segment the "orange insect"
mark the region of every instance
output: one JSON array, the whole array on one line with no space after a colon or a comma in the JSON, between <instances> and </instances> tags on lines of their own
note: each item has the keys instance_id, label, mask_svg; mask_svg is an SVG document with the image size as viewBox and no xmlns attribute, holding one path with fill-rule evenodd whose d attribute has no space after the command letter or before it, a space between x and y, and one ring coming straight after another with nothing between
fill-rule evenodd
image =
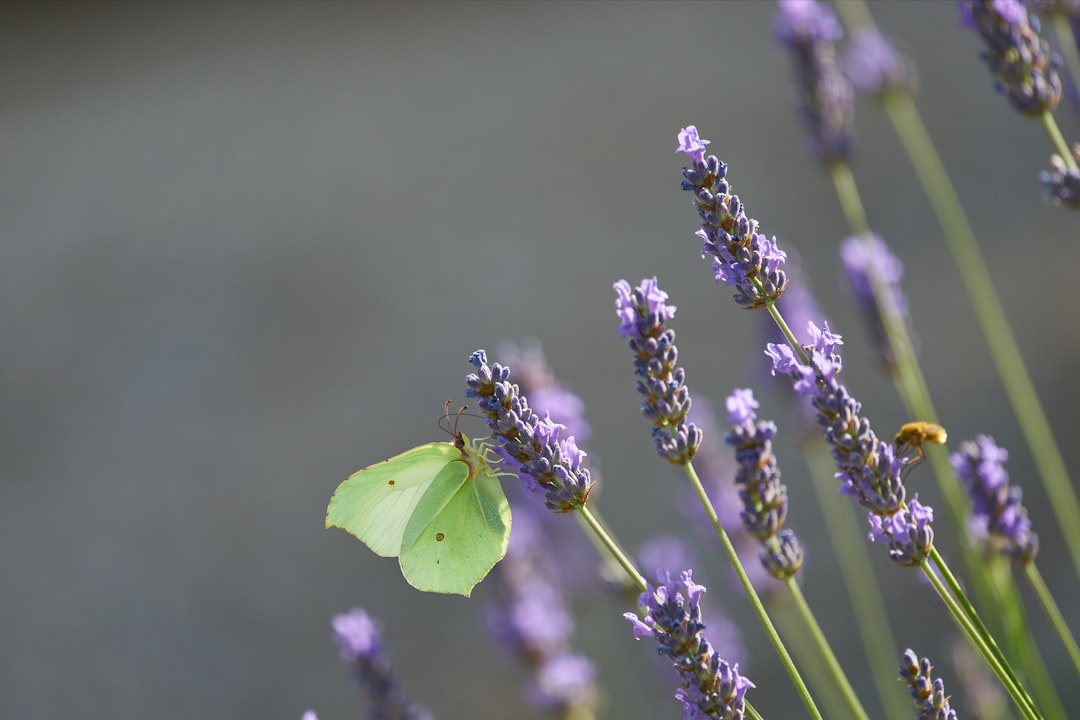
<instances>
[{"instance_id":1,"label":"orange insect","mask_svg":"<svg viewBox=\"0 0 1080 720\"><path fill-rule=\"evenodd\" d=\"M927 443L942 445L947 441L947 431L939 424L923 421L912 421L904 424L896 434L893 442L898 457L904 455L910 450L915 450L915 457L905 465L905 476L917 465L926 459L922 444Z\"/></svg>"}]
</instances>

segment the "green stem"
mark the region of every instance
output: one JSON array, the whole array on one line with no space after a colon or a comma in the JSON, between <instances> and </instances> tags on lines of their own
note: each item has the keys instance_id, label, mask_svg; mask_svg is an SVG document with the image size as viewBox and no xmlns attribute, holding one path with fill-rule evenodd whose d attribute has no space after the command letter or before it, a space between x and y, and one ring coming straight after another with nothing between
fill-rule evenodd
<instances>
[{"instance_id":1,"label":"green stem","mask_svg":"<svg viewBox=\"0 0 1080 720\"><path fill-rule=\"evenodd\" d=\"M845 718L848 714L847 706L839 694L833 691L835 683L821 662L807 630L797 612L790 602L778 603L770 602L771 598L766 600L771 616L782 636L797 665L807 679L810 687L815 694L825 716L829 718Z\"/></svg>"},{"instance_id":2,"label":"green stem","mask_svg":"<svg viewBox=\"0 0 1080 720\"><path fill-rule=\"evenodd\" d=\"M870 720L867 715L825 636L815 618L794 578L788 577L785 583L805 624L826 663L827 668L853 715L861 720Z\"/></svg>"},{"instance_id":3,"label":"green stem","mask_svg":"<svg viewBox=\"0 0 1080 720\"><path fill-rule=\"evenodd\" d=\"M983 560L985 575L994 594L994 600L1001 613L1000 619L1004 628L1004 638L1012 661L1023 674L1019 677L1029 683L1040 710L1050 720L1066 720L1068 716L1037 645L1029 641L1030 630L1019 594L1017 584L1013 579L1010 560L998 554Z\"/></svg>"},{"instance_id":4,"label":"green stem","mask_svg":"<svg viewBox=\"0 0 1080 720\"><path fill-rule=\"evenodd\" d=\"M1000 663L999 656L987 645L987 640L974 626L968 616L953 597L937 575L925 562L921 567L924 573L950 612L958 627L962 630L974 647L982 656L1013 700L1021 714L1029 720L1039 720L1041 717L1035 709L1031 700L1017 683L1014 676Z\"/></svg>"},{"instance_id":5,"label":"green stem","mask_svg":"<svg viewBox=\"0 0 1080 720\"><path fill-rule=\"evenodd\" d=\"M805 706L813 719L823 720L805 683L800 675L748 577L728 536L719 521L717 513L691 462L687 462L683 467L712 524L726 554L733 566L753 609Z\"/></svg>"},{"instance_id":6,"label":"green stem","mask_svg":"<svg viewBox=\"0 0 1080 720\"><path fill-rule=\"evenodd\" d=\"M1068 144L1060 130L1051 112L1047 110L1042 113L1040 118L1056 149L1059 156L1061 156L1069 170L1077 172L1078 168L1077 163L1072 154Z\"/></svg>"},{"instance_id":7,"label":"green stem","mask_svg":"<svg viewBox=\"0 0 1080 720\"><path fill-rule=\"evenodd\" d=\"M987 662L1008 676L1017 693L1010 692L1014 699L1021 695L1026 703L1034 710L1035 704L1024 688L1017 675L1001 651L994 638L981 619L958 581L935 546L931 547L930 560L941 574L951 593L946 597L942 596L952 610L954 606L965 618L965 626L980 640L977 649L985 649ZM922 570L929 575L934 574L925 563ZM937 583L942 582L935 574L933 578ZM1010 690L1008 684L1005 689Z\"/></svg>"},{"instance_id":8,"label":"green stem","mask_svg":"<svg viewBox=\"0 0 1080 720\"><path fill-rule=\"evenodd\" d=\"M805 453L815 493L825 521L825 526L834 553L837 557L842 579L854 612L854 617L882 706L889 720L907 720L910 715L909 704L905 700L901 685L895 681L897 659L900 653L892 633L884 601L875 578L866 543L851 541L861 533L848 502L838 494L834 476L835 466L831 456L820 450L821 441L813 448L807 447Z\"/></svg>"},{"instance_id":9,"label":"green stem","mask_svg":"<svg viewBox=\"0 0 1080 720\"><path fill-rule=\"evenodd\" d=\"M595 535L623 569L641 592L646 591L646 581L599 520L588 507L583 505L579 507L579 512Z\"/></svg>"},{"instance_id":10,"label":"green stem","mask_svg":"<svg viewBox=\"0 0 1080 720\"><path fill-rule=\"evenodd\" d=\"M1060 637L1075 668L1080 674L1080 650L1059 609L1034 562L1030 562L1025 569L1025 574L1040 600L1055 629Z\"/></svg>"}]
</instances>

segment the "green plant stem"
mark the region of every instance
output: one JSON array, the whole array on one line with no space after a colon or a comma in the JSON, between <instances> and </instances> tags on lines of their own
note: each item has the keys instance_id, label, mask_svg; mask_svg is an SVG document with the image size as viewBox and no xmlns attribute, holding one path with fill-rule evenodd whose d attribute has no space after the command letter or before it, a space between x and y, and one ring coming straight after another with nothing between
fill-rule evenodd
<instances>
[{"instance_id":1,"label":"green plant stem","mask_svg":"<svg viewBox=\"0 0 1080 720\"><path fill-rule=\"evenodd\" d=\"M929 560L941 575L949 590L948 597L942 596L951 610L955 607L965 618L964 629L970 629L973 641L977 640L976 649L984 649L987 654L986 659L993 668L997 668L1008 677L1012 685L1016 690L1016 695L1010 690L1015 700L1019 695L1023 697L1027 705L1034 709L1036 705L1024 688L1017 675L998 646L994 638L981 619L958 581L936 548L932 546ZM924 573L931 575L936 589L941 581L930 569L929 565L924 563L923 567Z\"/></svg>"},{"instance_id":2,"label":"green plant stem","mask_svg":"<svg viewBox=\"0 0 1080 720\"><path fill-rule=\"evenodd\" d=\"M1029 720L1037 720L1041 717L1036 710L1030 698L1017 683L1013 674L1006 670L999 659L1000 653L995 654L988 644L987 638L977 630L963 609L939 578L925 562L922 570L948 609L957 625L984 659L1011 697L1022 715Z\"/></svg>"},{"instance_id":3,"label":"green plant stem","mask_svg":"<svg viewBox=\"0 0 1080 720\"><path fill-rule=\"evenodd\" d=\"M578 510L594 534L632 580L640 592L644 592L646 588L646 581L612 536L589 508L583 505Z\"/></svg>"},{"instance_id":4,"label":"green plant stem","mask_svg":"<svg viewBox=\"0 0 1080 720\"><path fill-rule=\"evenodd\" d=\"M953 256L992 359L1032 455L1072 560L1076 573L1080 576L1080 502L1071 484L1066 466L1023 360L970 225L949 176L911 97L901 93L889 93L883 97L883 104L922 184ZM834 4L848 27L873 27L873 21L863 2L846 1ZM1070 155L1066 150L1066 163Z\"/></svg>"},{"instance_id":5,"label":"green plant stem","mask_svg":"<svg viewBox=\"0 0 1080 720\"><path fill-rule=\"evenodd\" d=\"M792 597L804 623L826 664L828 671L853 715L861 720L870 720L866 713L819 625L794 578L789 577L785 580L785 584Z\"/></svg>"},{"instance_id":6,"label":"green plant stem","mask_svg":"<svg viewBox=\"0 0 1080 720\"><path fill-rule=\"evenodd\" d=\"M749 579L727 534L720 523L716 511L691 462L684 464L684 469L717 534L725 553L731 562L755 613L810 715L817 720L823 719L811 695L771 621L761 601Z\"/></svg>"},{"instance_id":7,"label":"green plant stem","mask_svg":"<svg viewBox=\"0 0 1080 720\"><path fill-rule=\"evenodd\" d=\"M1045 583L1034 562L1030 562L1025 568L1025 574L1040 600L1055 629L1060 637L1075 668L1080 674L1080 650L1059 609L1053 597Z\"/></svg>"},{"instance_id":8,"label":"green plant stem","mask_svg":"<svg viewBox=\"0 0 1080 720\"><path fill-rule=\"evenodd\" d=\"M1073 157L1068 144L1060 130L1051 112L1047 110L1042 113L1040 118L1057 151L1057 153L1064 161L1069 170L1076 172L1078 169L1076 161Z\"/></svg>"},{"instance_id":9,"label":"green plant stem","mask_svg":"<svg viewBox=\"0 0 1080 720\"><path fill-rule=\"evenodd\" d=\"M815 692L826 718L845 718L848 714L848 709L840 695L833 691L835 683L823 664L801 619L789 602L778 608L779 603L772 603L767 599L771 616L785 640L790 652L807 679L811 688Z\"/></svg>"},{"instance_id":10,"label":"green plant stem","mask_svg":"<svg viewBox=\"0 0 1080 720\"><path fill-rule=\"evenodd\" d=\"M890 720L908 720L910 716L910 704L902 691L902 686L895 681L897 659L900 653L892 633L884 601L875 578L866 543L851 541L861 533L849 502L839 495L834 475L835 465L821 440L805 446L805 455L815 493L825 521L825 525L854 614L855 621L885 715Z\"/></svg>"},{"instance_id":11,"label":"green plant stem","mask_svg":"<svg viewBox=\"0 0 1080 720\"><path fill-rule=\"evenodd\" d=\"M983 560L986 576L990 578L989 584L995 594L995 601L1002 614L1000 619L1005 629L1005 638L1013 663L1027 674L1020 676L1029 682L1040 710L1050 720L1067 720L1068 716L1037 645L1028 641L1030 631L1016 583L1013 579L1010 560L998 554Z\"/></svg>"}]
</instances>

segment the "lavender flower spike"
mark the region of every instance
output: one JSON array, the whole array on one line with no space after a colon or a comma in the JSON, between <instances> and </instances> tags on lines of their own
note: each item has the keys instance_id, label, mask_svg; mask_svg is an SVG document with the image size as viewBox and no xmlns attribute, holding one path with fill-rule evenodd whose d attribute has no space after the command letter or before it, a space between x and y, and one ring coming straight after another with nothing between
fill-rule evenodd
<instances>
[{"instance_id":1,"label":"lavender flower spike","mask_svg":"<svg viewBox=\"0 0 1080 720\"><path fill-rule=\"evenodd\" d=\"M705 146L711 142L700 138L696 127L688 126L679 133L679 146L676 151L685 153L694 165L690 168L684 167L682 189L694 193L694 204L702 220L702 228L695 233L703 242L701 257L712 256L715 279L736 288L734 299L741 306L748 309L764 307L768 301L779 299L788 281L782 267L787 256L779 249L775 237L770 239L759 233L757 221L747 217L739 197L734 195L726 179L727 167L714 156L705 157Z\"/></svg>"},{"instance_id":2,"label":"lavender flower spike","mask_svg":"<svg viewBox=\"0 0 1080 720\"><path fill-rule=\"evenodd\" d=\"M685 420L692 401L685 385L685 370L677 365L677 351L674 331L666 327L666 321L674 316L676 308L666 304L667 294L660 290L654 277L642 281L640 286L632 289L627 281L621 280L614 284L617 296L615 305L620 322L619 334L629 340L629 347L633 351L637 390L643 398L642 414L653 423L653 441L659 455L673 464L684 465L691 460L701 443L701 430Z\"/></svg>"},{"instance_id":3,"label":"lavender flower spike","mask_svg":"<svg viewBox=\"0 0 1080 720\"><path fill-rule=\"evenodd\" d=\"M692 582L692 570L680 572L679 582L672 581L668 572L660 569L657 574L658 586L649 585L640 597L640 604L647 612L642 620L633 613L625 613L624 617L634 625L634 638L653 637L659 645L658 653L668 657L683 680L683 685L674 696L683 703L683 719L744 720L745 694L755 684L738 673L738 666L722 660L703 634L705 627L701 619L700 597L705 588Z\"/></svg>"},{"instance_id":4,"label":"lavender flower spike","mask_svg":"<svg viewBox=\"0 0 1080 720\"><path fill-rule=\"evenodd\" d=\"M781 530L786 517L788 504L786 488L780 481L780 472L771 441L776 432L776 425L770 421L757 421L755 410L759 406L750 389L736 389L727 399L727 407L733 427L724 440L734 447L738 465L735 480L743 507L740 515L747 532L763 544L766 550L761 556L762 564L773 577L780 579L792 577L802 565L803 551L794 532Z\"/></svg>"},{"instance_id":5,"label":"lavender flower spike","mask_svg":"<svg viewBox=\"0 0 1080 720\"><path fill-rule=\"evenodd\" d=\"M1029 117L1038 117L1056 107L1061 98L1062 86L1057 69L1058 59L1051 54L1047 41L1040 36L1038 19L1029 16L1022 0L957 0L963 24L979 33L988 47L983 57L996 78L998 90L1006 95L1016 110Z\"/></svg>"},{"instance_id":6,"label":"lavender flower spike","mask_svg":"<svg viewBox=\"0 0 1080 720\"><path fill-rule=\"evenodd\" d=\"M899 669L901 679L909 686L909 690L918 711L917 720L958 720L957 713L950 707L941 678L934 679L931 674L933 667L927 658L919 659L913 650L908 649L903 653L902 663Z\"/></svg>"},{"instance_id":7,"label":"lavender flower spike","mask_svg":"<svg viewBox=\"0 0 1080 720\"><path fill-rule=\"evenodd\" d=\"M892 293L895 306L911 336L911 325L907 299L900 286L903 275L903 265L890 251L886 243L876 235L871 235L869 244L855 235L848 237L841 243L840 256L858 306L869 328L871 337L886 368L892 371L895 367L895 360L874 294L870 274L871 267L875 267L884 283Z\"/></svg>"},{"instance_id":8,"label":"lavender flower spike","mask_svg":"<svg viewBox=\"0 0 1080 720\"><path fill-rule=\"evenodd\" d=\"M896 456L894 445L879 440L865 417L861 416L861 405L838 379L843 362L837 350L842 338L830 332L827 323L821 330L810 322L808 329L813 343L805 347L809 362L804 365L789 345L768 343L766 354L773 359L773 372L786 375L792 379L795 391L809 399L817 414L817 422L832 450L841 483L840 493L854 498L861 506L870 511L871 536L889 545L891 559L902 565L919 564L932 547L932 509L913 500L910 509L905 510L905 491L900 472L909 459Z\"/></svg>"},{"instance_id":9,"label":"lavender flower spike","mask_svg":"<svg viewBox=\"0 0 1080 720\"><path fill-rule=\"evenodd\" d=\"M780 11L775 20L774 27L777 38L791 53L796 75L798 104L814 150L820 161L826 165L849 161L854 149L854 93L850 84L839 69L834 44L842 35L841 28L831 8L812 0L780 0Z\"/></svg>"},{"instance_id":10,"label":"lavender flower spike","mask_svg":"<svg viewBox=\"0 0 1080 720\"><path fill-rule=\"evenodd\" d=\"M578 448L573 437L562 437L565 427L546 418L542 419L529 407L527 399L521 394L517 385L509 382L510 369L497 363L489 367L485 350L478 350L469 357L477 372L466 376L466 396L476 399L498 444L499 450L520 465L519 472L529 489L543 491L547 507L557 512L567 512L585 505L593 485L588 469L581 464L586 454Z\"/></svg>"},{"instance_id":11,"label":"lavender flower spike","mask_svg":"<svg viewBox=\"0 0 1080 720\"><path fill-rule=\"evenodd\" d=\"M410 703L403 689L396 680L388 657L385 653L379 630L372 618L362 609L355 608L344 614L335 615L332 620L335 641L339 647L342 660L352 665L357 682L367 693L372 704L372 718L400 718L404 720L432 720L432 715L426 710Z\"/></svg>"},{"instance_id":12,"label":"lavender flower spike","mask_svg":"<svg viewBox=\"0 0 1080 720\"><path fill-rule=\"evenodd\" d=\"M1008 451L997 446L992 437L980 434L975 440L962 443L958 451L951 455L951 461L959 479L965 484L972 501L972 531L990 546L1026 565L1035 559L1039 546L1038 537L1031 529L1031 522L1022 503L1022 494L1019 486L1010 486L1004 464L1008 457Z\"/></svg>"}]
</instances>

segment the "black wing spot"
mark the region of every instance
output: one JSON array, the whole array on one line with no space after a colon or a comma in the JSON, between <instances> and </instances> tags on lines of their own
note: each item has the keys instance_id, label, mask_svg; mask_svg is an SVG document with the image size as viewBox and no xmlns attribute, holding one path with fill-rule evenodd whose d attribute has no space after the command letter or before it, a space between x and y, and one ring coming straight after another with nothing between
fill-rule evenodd
<instances>
[{"instance_id":1,"label":"black wing spot","mask_svg":"<svg viewBox=\"0 0 1080 720\"><path fill-rule=\"evenodd\" d=\"M445 534L441 532L437 532L435 536L436 541L438 542L442 542L445 538Z\"/></svg>"},{"instance_id":2,"label":"black wing spot","mask_svg":"<svg viewBox=\"0 0 1080 720\"><path fill-rule=\"evenodd\" d=\"M395 480L391 479L390 479L387 484L391 486L395 485Z\"/></svg>"}]
</instances>

